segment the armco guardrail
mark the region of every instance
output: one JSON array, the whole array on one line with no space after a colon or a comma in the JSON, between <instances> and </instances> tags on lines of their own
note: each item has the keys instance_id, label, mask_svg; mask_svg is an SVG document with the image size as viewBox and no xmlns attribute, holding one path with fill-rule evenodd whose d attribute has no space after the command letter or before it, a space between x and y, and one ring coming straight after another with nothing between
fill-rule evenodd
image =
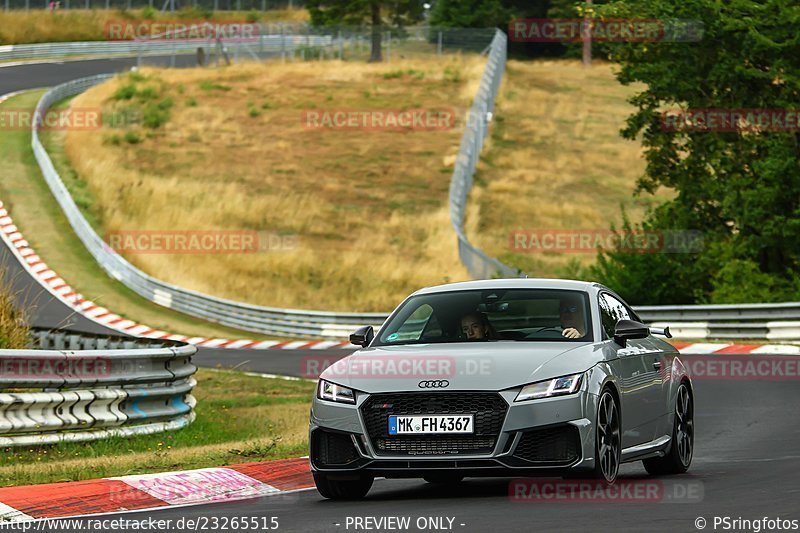
<instances>
[{"instance_id":1,"label":"armco guardrail","mask_svg":"<svg viewBox=\"0 0 800 533\"><path fill-rule=\"evenodd\" d=\"M656 327L670 326L673 333L677 337L701 339L748 339L771 340L800 340L800 302L757 304L662 306L643 306L635 308L644 321Z\"/></svg>"},{"instance_id":2,"label":"armco guardrail","mask_svg":"<svg viewBox=\"0 0 800 533\"><path fill-rule=\"evenodd\" d=\"M470 243L464 232L464 220L468 197L473 184L473 178L488 131L488 126L505 69L507 56L507 35L498 29L488 49L488 58L478 91L469 114L468 122L463 135L450 186L449 201L451 221L457 236L459 256L462 262L472 277L478 279L501 277L518 277L520 272L489 256Z\"/></svg>"},{"instance_id":3,"label":"armco guardrail","mask_svg":"<svg viewBox=\"0 0 800 533\"><path fill-rule=\"evenodd\" d=\"M154 433L182 428L194 421L195 400L191 392L196 384L193 375L197 369L190 360L197 347L176 341L160 341L119 337L106 337L80 333L39 330L34 332L34 341L41 349L0 350L0 446L22 446L94 440L114 436L128 436Z\"/></svg>"},{"instance_id":4,"label":"armco guardrail","mask_svg":"<svg viewBox=\"0 0 800 533\"><path fill-rule=\"evenodd\" d=\"M114 57L186 54L195 53L199 47L207 54L212 54L217 44L211 40L164 39L144 41L94 41L9 45L0 45L0 61L67 58L72 57ZM290 52L302 46L330 46L334 40L331 36L311 35L260 35L247 40L242 39L231 43L226 43L233 53L238 46L243 53L248 52L256 54Z\"/></svg>"}]
</instances>

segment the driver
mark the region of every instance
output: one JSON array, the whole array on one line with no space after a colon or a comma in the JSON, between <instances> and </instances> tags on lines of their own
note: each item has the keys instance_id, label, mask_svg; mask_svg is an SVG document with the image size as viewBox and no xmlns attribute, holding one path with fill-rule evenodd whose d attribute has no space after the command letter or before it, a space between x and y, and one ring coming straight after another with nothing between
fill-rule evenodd
<instances>
[{"instance_id":1,"label":"driver","mask_svg":"<svg viewBox=\"0 0 800 533\"><path fill-rule=\"evenodd\" d=\"M480 340L487 340L492 338L492 327L487 318L482 313L472 312L463 317L461 320L461 328L462 332L469 341Z\"/></svg>"},{"instance_id":2,"label":"driver","mask_svg":"<svg viewBox=\"0 0 800 533\"><path fill-rule=\"evenodd\" d=\"M586 333L585 329L585 321L583 315L583 307L578 299L568 298L563 298L560 302L560 320L562 328L562 336L571 339L575 339L583 337Z\"/></svg>"}]
</instances>

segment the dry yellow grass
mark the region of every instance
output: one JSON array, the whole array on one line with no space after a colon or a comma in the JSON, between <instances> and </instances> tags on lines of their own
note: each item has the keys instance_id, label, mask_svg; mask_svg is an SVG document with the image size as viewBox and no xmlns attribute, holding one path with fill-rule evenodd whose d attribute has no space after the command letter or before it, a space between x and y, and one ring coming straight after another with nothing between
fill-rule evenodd
<instances>
[{"instance_id":1,"label":"dry yellow grass","mask_svg":"<svg viewBox=\"0 0 800 533\"><path fill-rule=\"evenodd\" d=\"M76 9L53 11L37 9L29 11L14 10L10 11L0 11L0 44L9 44L107 40L107 23L112 22L143 20L143 10L86 10ZM304 9L283 9L257 13L261 22L303 22L308 20L308 12ZM190 9L172 13L164 13L157 11L152 19L161 21L185 19L200 20L202 14ZM245 12L217 12L208 20L245 20L249 13Z\"/></svg>"},{"instance_id":2,"label":"dry yellow grass","mask_svg":"<svg viewBox=\"0 0 800 533\"><path fill-rule=\"evenodd\" d=\"M468 278L458 261L455 237L448 221L447 197L453 157L458 149L462 125L448 131L310 131L300 123L304 109L438 109L454 105L462 111L468 108L484 66L483 57L452 57L375 65L332 62L244 65L217 70L141 71L146 78L125 76L93 89L73 101L73 107L120 108L138 100L114 100L118 89L131 84L148 93L152 102L172 101L170 121L156 129L133 127L126 131L105 127L103 132L70 130L65 141L65 151L93 199L89 210L105 231L140 230L257 230L298 236L296 250L243 255L202 255L126 254L130 261L154 276L194 290L263 305L340 310L385 311L418 287ZM129 145L124 134L134 134L142 141Z\"/></svg>"},{"instance_id":3,"label":"dry yellow grass","mask_svg":"<svg viewBox=\"0 0 800 533\"><path fill-rule=\"evenodd\" d=\"M18 349L27 347L29 343L29 330L25 311L14 307L12 288L7 276L5 269L0 264L0 349Z\"/></svg>"},{"instance_id":4,"label":"dry yellow grass","mask_svg":"<svg viewBox=\"0 0 800 533\"><path fill-rule=\"evenodd\" d=\"M510 236L514 230L608 230L613 222L619 228L622 204L633 221L640 220L646 209L664 197L662 192L655 197L633 197L636 179L643 173L645 165L640 144L622 139L618 133L634 108L625 100L636 91L636 87L623 87L615 80L610 64L598 62L586 69L577 61L544 61L528 62L510 61L496 109L496 119L488 146L484 151L469 206L466 231L473 242L488 253L532 275L548 277L575 274L574 260L585 266L595 261L595 253L517 253L511 249Z\"/></svg>"}]
</instances>

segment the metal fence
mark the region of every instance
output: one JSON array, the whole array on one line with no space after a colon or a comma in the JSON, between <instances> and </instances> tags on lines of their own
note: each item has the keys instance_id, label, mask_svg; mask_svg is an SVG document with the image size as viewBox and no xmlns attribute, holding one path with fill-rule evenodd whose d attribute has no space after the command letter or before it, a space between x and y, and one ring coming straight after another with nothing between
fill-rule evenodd
<instances>
[{"instance_id":1,"label":"metal fence","mask_svg":"<svg viewBox=\"0 0 800 533\"><path fill-rule=\"evenodd\" d=\"M137 57L139 65L156 64L160 66L197 66L194 56L201 50L205 65L218 63L223 52L226 62L280 58L291 61L336 59L347 60L367 60L370 56L371 34L369 29L349 26L313 27L304 23L261 23L249 25L242 31L246 36L224 36L217 40L211 36L218 31L211 22L202 22L183 30L134 40L119 40L0 45L0 62L43 59L111 57ZM452 52L474 51L481 52L493 41L494 29L437 28L431 27L383 28L378 31L384 61L420 56L443 55ZM109 37L128 35L128 30L121 27L107 32ZM133 30L130 35L140 35L137 31L147 32L146 28ZM188 38L203 34L204 38ZM134 26L143 21L132 21Z\"/></svg>"},{"instance_id":2,"label":"metal fence","mask_svg":"<svg viewBox=\"0 0 800 533\"><path fill-rule=\"evenodd\" d=\"M464 221L469 193L473 185L473 178L488 131L496 98L505 70L507 55L507 34L497 29L488 51L488 61L478 91L469 114L469 119L463 135L450 186L449 201L451 221L457 236L459 257L473 278L480 279L503 277L518 277L520 272L491 257L470 243L464 232Z\"/></svg>"},{"instance_id":3,"label":"metal fence","mask_svg":"<svg viewBox=\"0 0 800 533\"><path fill-rule=\"evenodd\" d=\"M189 8L216 11L247 11L256 10L265 11L273 9L289 9L305 7L305 0L167 0L59 0L57 10L82 9L138 9L148 7L169 12ZM0 8L7 10L50 10L54 8L51 4L51 0L0 0Z\"/></svg>"},{"instance_id":4,"label":"metal fence","mask_svg":"<svg viewBox=\"0 0 800 533\"><path fill-rule=\"evenodd\" d=\"M23 446L95 440L115 436L132 436L179 429L194 421L196 400L191 394L196 383L193 375L196 370L190 359L197 349L192 345L175 341L159 341L120 337L108 337L64 331L34 330L34 343L39 349L0 350L0 364L3 370L0 380L0 446Z\"/></svg>"},{"instance_id":5,"label":"metal fence","mask_svg":"<svg viewBox=\"0 0 800 533\"><path fill-rule=\"evenodd\" d=\"M138 57L140 61L145 58L156 56L176 57L180 55L195 54L199 47L212 56L218 43L208 40L197 40L165 39L161 40L118 41L96 41L11 45L0 46L0 61L40 59L52 59L76 57ZM263 34L247 41L239 40L233 43L223 43L230 51L232 57L238 58L241 50L241 57L252 57L259 59L284 54L299 53L304 47L319 48L329 48L333 42L331 36L319 35L275 35Z\"/></svg>"}]
</instances>

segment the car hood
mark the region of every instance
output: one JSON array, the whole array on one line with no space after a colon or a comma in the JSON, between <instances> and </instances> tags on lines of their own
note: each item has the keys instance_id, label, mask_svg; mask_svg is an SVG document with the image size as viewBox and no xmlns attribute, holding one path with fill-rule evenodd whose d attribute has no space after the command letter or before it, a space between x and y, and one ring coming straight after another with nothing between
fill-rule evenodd
<instances>
[{"instance_id":1,"label":"car hood","mask_svg":"<svg viewBox=\"0 0 800 533\"><path fill-rule=\"evenodd\" d=\"M321 374L322 379L361 391L373 393L379 392L418 391L420 381L437 380L448 380L447 390L499 390L511 388L529 383L584 371L596 364L600 357L600 350L591 343L498 341L492 342L412 345L383 347L362 349L334 363Z\"/></svg>"}]
</instances>

